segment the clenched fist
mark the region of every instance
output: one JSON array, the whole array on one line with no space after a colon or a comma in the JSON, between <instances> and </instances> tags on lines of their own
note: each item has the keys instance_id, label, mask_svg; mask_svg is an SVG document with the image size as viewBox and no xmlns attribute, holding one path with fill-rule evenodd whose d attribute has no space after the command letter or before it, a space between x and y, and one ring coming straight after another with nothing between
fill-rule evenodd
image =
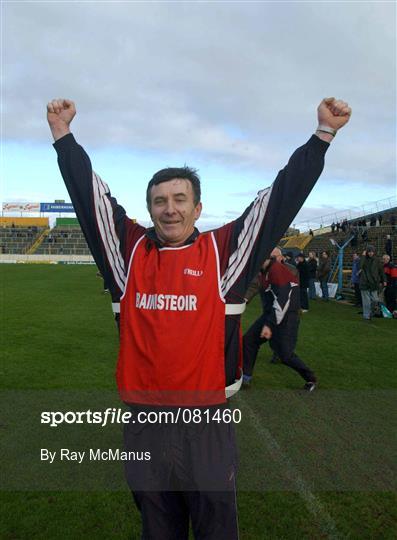
<instances>
[{"instance_id":1,"label":"clenched fist","mask_svg":"<svg viewBox=\"0 0 397 540\"><path fill-rule=\"evenodd\" d=\"M75 105L73 101L65 99L55 99L47 104L47 119L52 133L55 140L57 140L70 132L69 126L73 119L76 113Z\"/></svg>"},{"instance_id":2,"label":"clenched fist","mask_svg":"<svg viewBox=\"0 0 397 540\"><path fill-rule=\"evenodd\" d=\"M318 114L318 120L320 125L329 127L335 130L339 130L342 127L349 121L352 111L348 104L344 101L336 99L332 97L323 99L317 110Z\"/></svg>"}]
</instances>

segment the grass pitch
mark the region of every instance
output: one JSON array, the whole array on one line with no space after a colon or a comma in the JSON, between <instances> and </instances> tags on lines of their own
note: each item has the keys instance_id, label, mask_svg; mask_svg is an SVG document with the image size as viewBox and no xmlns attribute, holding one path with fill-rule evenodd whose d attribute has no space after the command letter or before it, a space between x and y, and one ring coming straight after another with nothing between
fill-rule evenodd
<instances>
[{"instance_id":1,"label":"grass pitch","mask_svg":"<svg viewBox=\"0 0 397 540\"><path fill-rule=\"evenodd\" d=\"M397 509L395 474L395 361L397 346L397 321L381 319L366 324L353 306L315 301L302 319L297 351L319 377L319 388L312 394L304 394L301 389L303 382L296 373L282 365L269 363L271 354L267 345L261 348L251 390L242 392L232 400L232 405L241 409L243 421L237 427L240 456L238 505L241 540L326 538L375 539L396 539ZM118 339L108 296L102 294L102 281L95 277L95 268L90 266L1 265L2 323L2 394L1 419L3 470L2 477L0 537L7 539L140 539L140 519L127 490L96 490L92 488L66 491L41 489L43 478L30 475L40 457L30 451L40 426L38 416L31 416L31 396L62 396L67 404L68 392L111 392L115 389L114 376ZM249 305L243 322L245 329L260 312L258 299ZM26 478L37 481L38 490L24 484ZM85 480L76 472L76 486L84 485Z\"/></svg>"}]
</instances>

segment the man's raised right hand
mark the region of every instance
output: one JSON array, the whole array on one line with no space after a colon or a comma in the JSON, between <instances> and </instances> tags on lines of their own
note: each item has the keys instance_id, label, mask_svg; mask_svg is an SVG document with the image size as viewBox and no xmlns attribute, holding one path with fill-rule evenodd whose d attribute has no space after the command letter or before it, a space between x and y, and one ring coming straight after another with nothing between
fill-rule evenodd
<instances>
[{"instance_id":1,"label":"man's raised right hand","mask_svg":"<svg viewBox=\"0 0 397 540\"><path fill-rule=\"evenodd\" d=\"M47 119L53 136L55 141L67 134L70 133L69 127L76 113L75 103L71 100L61 99L54 99L47 104Z\"/></svg>"}]
</instances>

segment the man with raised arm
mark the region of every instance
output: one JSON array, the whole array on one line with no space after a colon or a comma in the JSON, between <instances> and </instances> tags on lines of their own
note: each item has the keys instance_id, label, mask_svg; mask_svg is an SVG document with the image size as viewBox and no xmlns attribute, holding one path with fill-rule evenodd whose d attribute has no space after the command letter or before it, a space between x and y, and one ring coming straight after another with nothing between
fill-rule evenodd
<instances>
[{"instance_id":1,"label":"man with raised arm","mask_svg":"<svg viewBox=\"0 0 397 540\"><path fill-rule=\"evenodd\" d=\"M108 285L120 331L120 344L116 379L120 396L134 410L207 411L210 418L226 409L227 398L238 390L241 384L241 365L242 361L240 319L245 305L244 294L262 264L295 217L322 172L325 152L339 129L348 122L352 111L344 101L326 97L318 106L318 129L304 145L297 149L270 187L262 190L238 219L211 232L200 233L194 225L201 213L200 182L195 171L187 167L162 169L155 174L148 184L146 202L154 227L147 229L131 221L98 174L93 171L89 157L71 134L69 126L76 113L74 102L57 98L46 105L48 121L54 138L60 169L82 228L96 263ZM226 422L183 423L179 420L176 424L127 425L125 431L125 448L150 450L152 457L146 464L127 462L126 477L142 516L144 540L187 540L190 517L196 540L234 540L238 538L237 514L235 496L236 453L233 426Z\"/></svg>"}]
</instances>

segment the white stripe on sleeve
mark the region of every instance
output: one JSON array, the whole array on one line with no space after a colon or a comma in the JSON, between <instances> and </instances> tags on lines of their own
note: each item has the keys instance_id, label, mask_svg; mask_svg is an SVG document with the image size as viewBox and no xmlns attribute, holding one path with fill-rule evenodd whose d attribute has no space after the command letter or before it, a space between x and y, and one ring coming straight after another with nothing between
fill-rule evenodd
<instances>
[{"instance_id":1,"label":"white stripe on sleeve","mask_svg":"<svg viewBox=\"0 0 397 540\"><path fill-rule=\"evenodd\" d=\"M113 210L110 202L107 196L109 190L107 186L93 170L93 185L94 201L96 218L100 234L111 269L115 280L121 291L124 291L125 285L125 270L124 261L121 252L119 239L116 233L113 218Z\"/></svg>"},{"instance_id":2,"label":"white stripe on sleeve","mask_svg":"<svg viewBox=\"0 0 397 540\"><path fill-rule=\"evenodd\" d=\"M259 192L250 211L245 220L243 228L238 236L237 247L234 252L230 255L226 271L221 281L222 293L224 297L237 280L241 274L248 260L251 255L252 249L264 219L271 193L272 187Z\"/></svg>"}]
</instances>

